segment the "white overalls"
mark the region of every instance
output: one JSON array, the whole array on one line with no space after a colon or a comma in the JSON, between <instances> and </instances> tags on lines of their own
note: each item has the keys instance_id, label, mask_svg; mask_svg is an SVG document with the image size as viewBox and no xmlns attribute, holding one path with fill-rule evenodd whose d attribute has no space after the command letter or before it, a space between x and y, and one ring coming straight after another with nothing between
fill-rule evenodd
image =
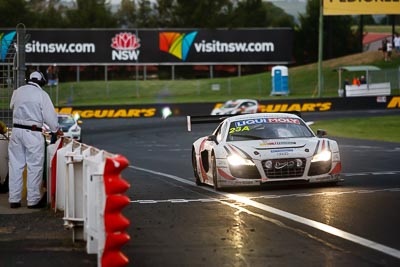
<instances>
[{"instance_id":1,"label":"white overalls","mask_svg":"<svg viewBox=\"0 0 400 267\"><path fill-rule=\"evenodd\" d=\"M21 201L21 196L23 185L23 172L26 164L27 166L27 205L29 206L37 204L41 198L41 188L45 154L45 142L44 137L40 130L45 122L52 132L56 132L58 128L58 121L56 112L49 96L40 86L32 82L28 82L28 84L20 87L13 93L10 104L10 108L13 109L13 126L8 149L9 155L9 203L17 203ZM35 124L38 130L23 129L16 126L18 125L31 127Z\"/></svg>"}]
</instances>

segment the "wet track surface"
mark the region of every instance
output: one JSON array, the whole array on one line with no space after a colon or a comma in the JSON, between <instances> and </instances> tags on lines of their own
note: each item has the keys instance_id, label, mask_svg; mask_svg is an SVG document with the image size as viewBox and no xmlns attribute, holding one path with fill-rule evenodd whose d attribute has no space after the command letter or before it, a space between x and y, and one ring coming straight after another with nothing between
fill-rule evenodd
<instances>
[{"instance_id":1,"label":"wet track surface","mask_svg":"<svg viewBox=\"0 0 400 267\"><path fill-rule=\"evenodd\" d=\"M400 144L331 137L339 142L343 166L343 182L336 186L311 186L307 185L275 186L256 188L245 188L216 192L210 186L195 186L191 165L191 143L199 137L209 134L215 125L195 125L192 132L187 132L185 117L164 119L150 119L85 120L83 127L84 143L127 157L131 163L122 176L132 184L127 194L132 202L124 211L124 215L130 219L131 225L128 230L132 240L122 249L130 260L130 266L355 266L400 266L400 216L398 212L400 208ZM96 266L96 257L86 254L84 248L70 244L63 233L51 244L33 243L28 245L21 235L19 240L0 231L0 267L9 253L17 259L18 250L8 244L20 244L21 248L31 248L29 256L33 259L39 255L46 255L46 263L41 266ZM353 113L344 112L306 113L302 116L307 122L349 116L368 116L383 115L377 111ZM26 231L32 235L33 227L40 227L40 222L56 233L54 221L59 220L59 231L63 231L62 219L43 211L38 213L52 220L37 220L39 224L31 225ZM19 256L19 264L3 266L31 266L28 257ZM20 215L1 215L0 223L6 218L13 219ZM400 115L400 111L384 113ZM60 257L66 257L66 261L60 261ZM26 216L35 217L35 213ZM68 251L68 246L75 247Z\"/></svg>"}]
</instances>

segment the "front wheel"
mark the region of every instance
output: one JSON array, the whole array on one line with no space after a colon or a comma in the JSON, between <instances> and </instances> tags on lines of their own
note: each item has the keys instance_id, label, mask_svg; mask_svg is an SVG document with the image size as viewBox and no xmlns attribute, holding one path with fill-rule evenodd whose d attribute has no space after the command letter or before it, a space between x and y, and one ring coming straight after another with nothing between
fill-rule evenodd
<instances>
[{"instance_id":1,"label":"front wheel","mask_svg":"<svg viewBox=\"0 0 400 267\"><path fill-rule=\"evenodd\" d=\"M220 190L220 187L218 183L217 175L217 171L215 155L213 153L211 157L212 163L212 173L214 189L218 191Z\"/></svg>"},{"instance_id":2,"label":"front wheel","mask_svg":"<svg viewBox=\"0 0 400 267\"><path fill-rule=\"evenodd\" d=\"M196 158L196 154L194 149L192 149L192 165L194 173L195 179L195 184L199 186L203 184L200 179L199 175L198 174L197 163Z\"/></svg>"}]
</instances>

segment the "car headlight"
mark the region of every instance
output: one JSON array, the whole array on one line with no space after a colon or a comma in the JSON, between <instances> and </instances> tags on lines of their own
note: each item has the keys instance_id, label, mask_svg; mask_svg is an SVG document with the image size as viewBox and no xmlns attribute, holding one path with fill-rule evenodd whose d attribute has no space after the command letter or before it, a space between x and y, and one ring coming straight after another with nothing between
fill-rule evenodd
<instances>
[{"instance_id":1,"label":"car headlight","mask_svg":"<svg viewBox=\"0 0 400 267\"><path fill-rule=\"evenodd\" d=\"M332 155L331 151L325 150L324 150L319 153L313 156L313 157L311 161L312 162L328 161L331 160Z\"/></svg>"},{"instance_id":2,"label":"car headlight","mask_svg":"<svg viewBox=\"0 0 400 267\"><path fill-rule=\"evenodd\" d=\"M234 154L227 157L227 160L230 165L234 166L245 165L250 166L254 166L255 164L251 160L243 158L238 155Z\"/></svg>"}]
</instances>

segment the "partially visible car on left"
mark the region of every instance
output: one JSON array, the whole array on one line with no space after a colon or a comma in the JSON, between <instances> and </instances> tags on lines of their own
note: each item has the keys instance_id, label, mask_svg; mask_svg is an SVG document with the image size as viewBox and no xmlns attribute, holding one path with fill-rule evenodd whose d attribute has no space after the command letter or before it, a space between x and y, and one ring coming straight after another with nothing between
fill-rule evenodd
<instances>
[{"instance_id":1,"label":"partially visible car on left","mask_svg":"<svg viewBox=\"0 0 400 267\"><path fill-rule=\"evenodd\" d=\"M80 142L82 142L82 136L80 124L82 124L82 120L79 120L79 115L77 114L72 115L72 114L63 113L59 113L57 114L58 118L58 121L60 128L65 136L76 140Z\"/></svg>"}]
</instances>

